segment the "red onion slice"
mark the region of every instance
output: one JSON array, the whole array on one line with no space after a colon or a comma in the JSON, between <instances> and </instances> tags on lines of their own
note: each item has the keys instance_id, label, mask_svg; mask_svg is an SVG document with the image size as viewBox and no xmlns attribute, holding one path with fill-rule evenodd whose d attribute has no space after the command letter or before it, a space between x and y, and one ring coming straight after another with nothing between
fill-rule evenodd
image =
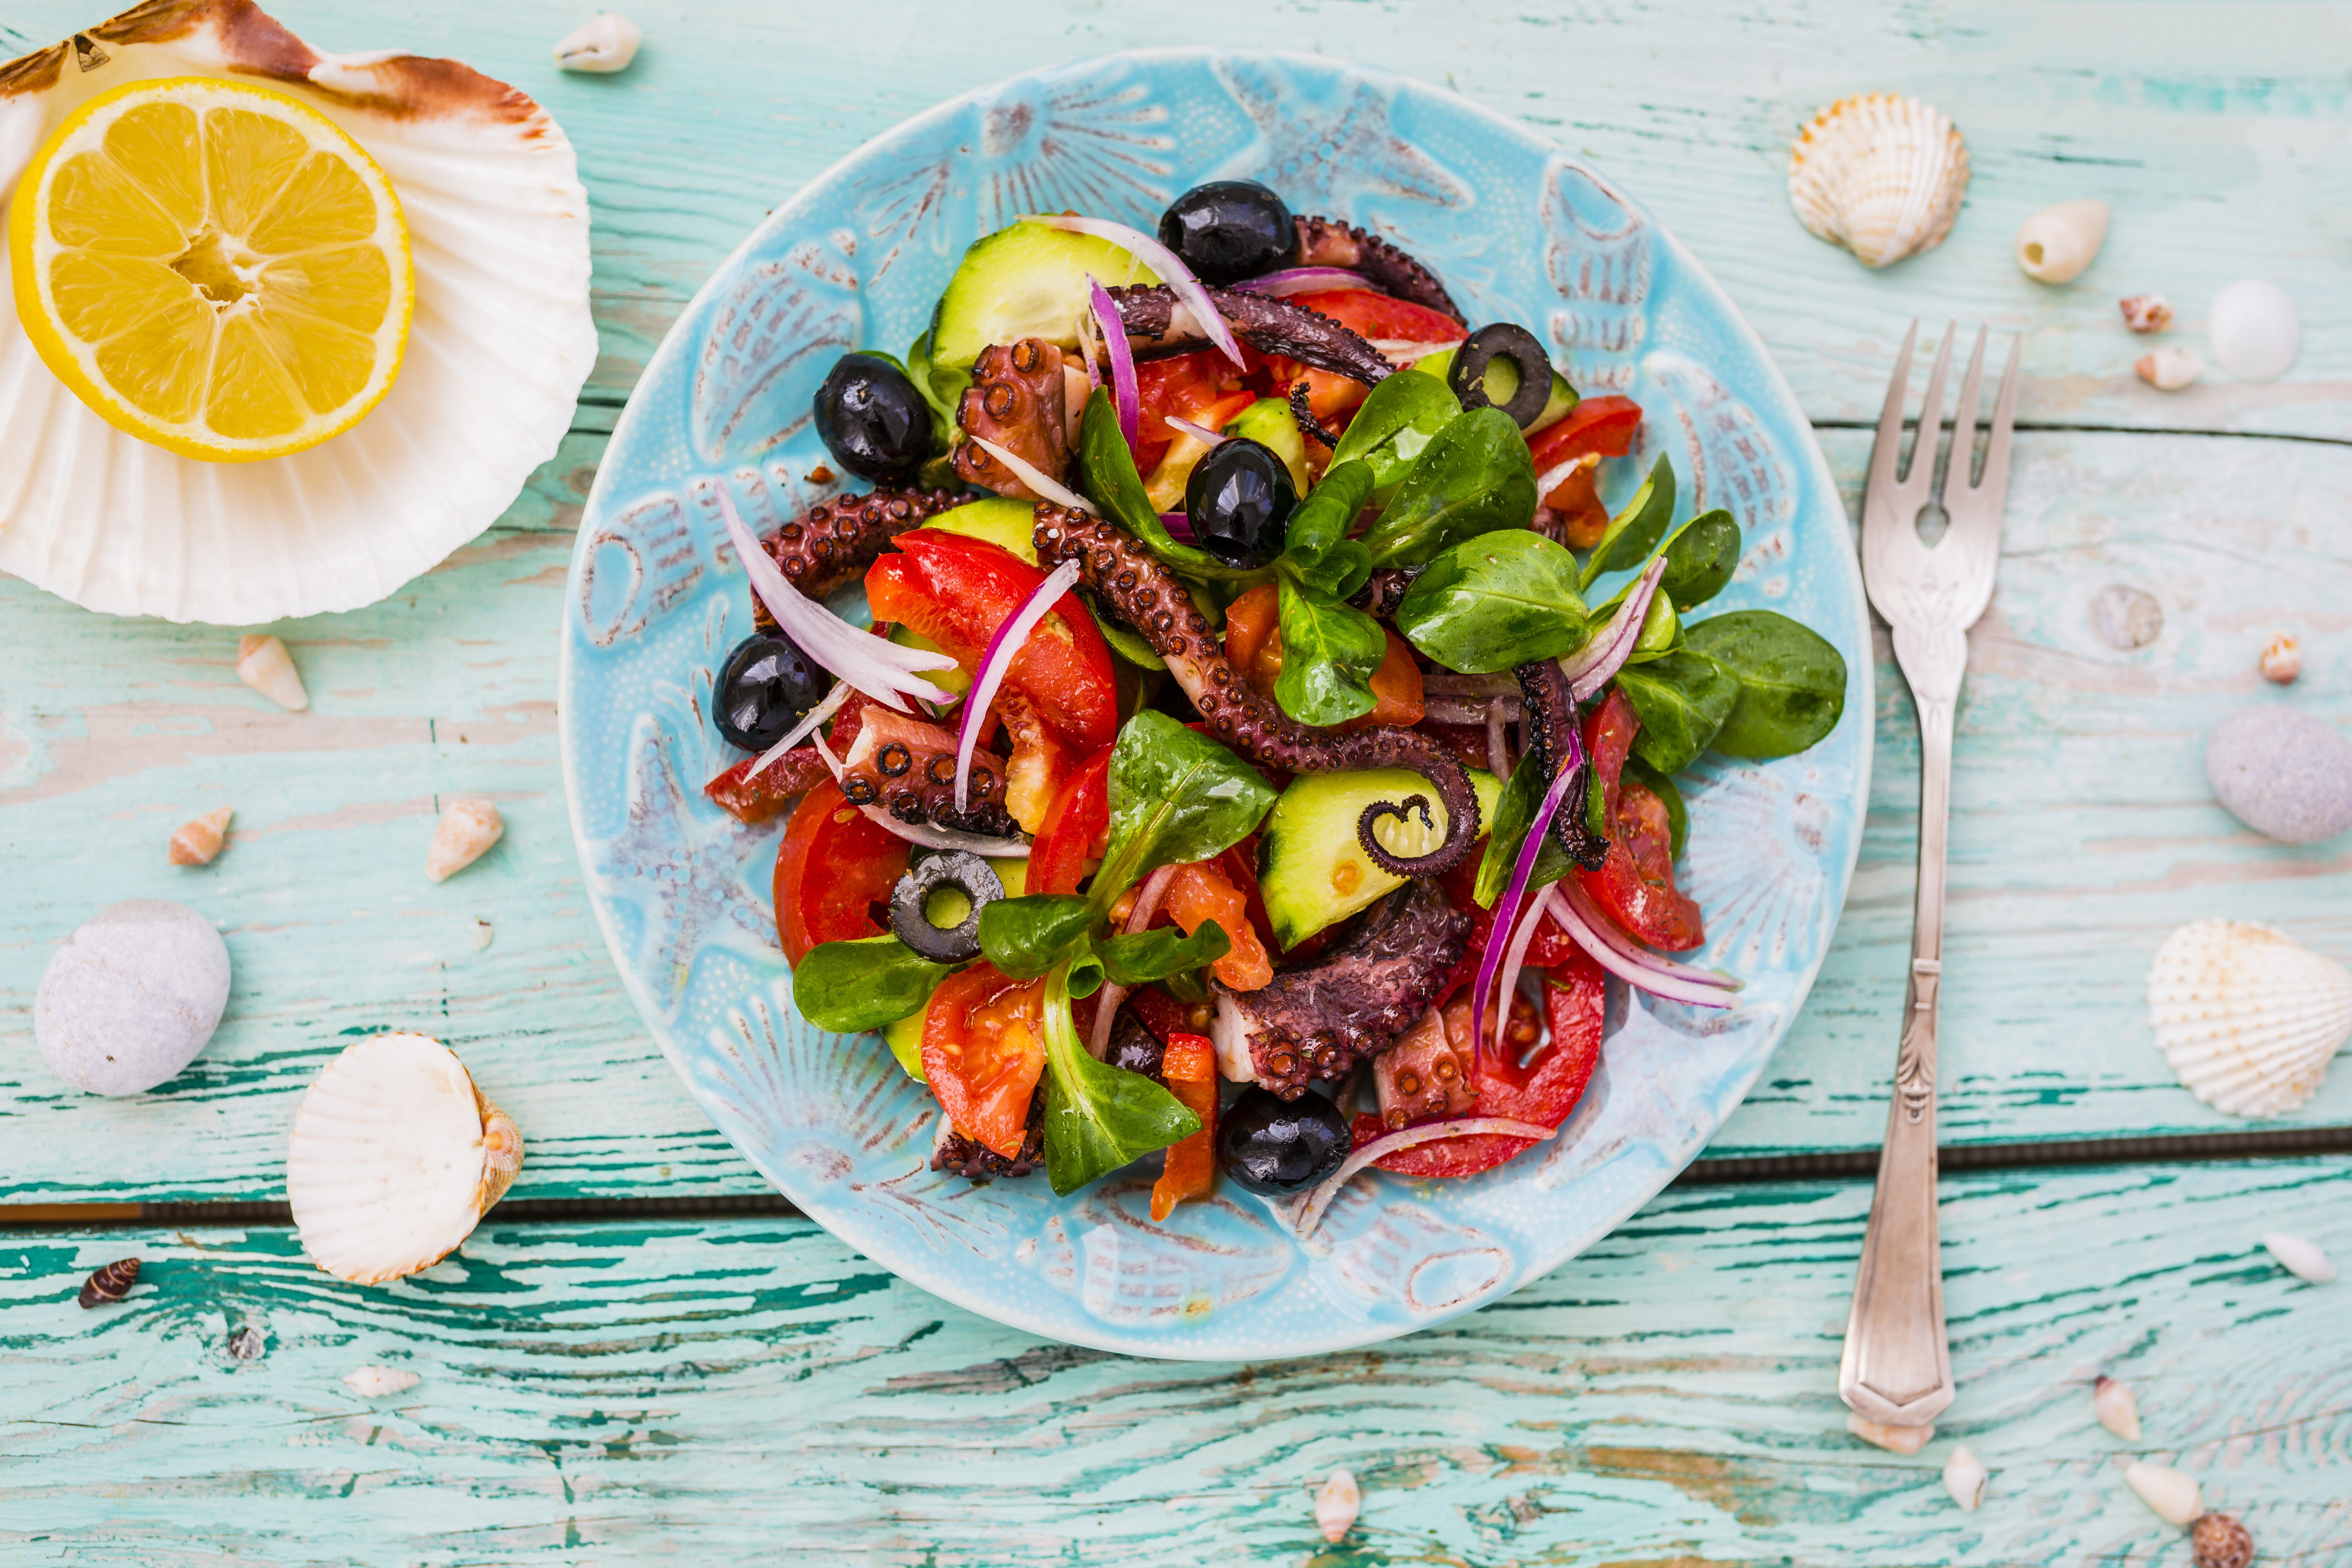
<instances>
[{"instance_id":1,"label":"red onion slice","mask_svg":"<svg viewBox=\"0 0 2352 1568\"><path fill-rule=\"evenodd\" d=\"M1197 542L1188 512L1178 510L1158 514L1161 522L1174 539L1183 543L1192 544Z\"/></svg>"},{"instance_id":2,"label":"red onion slice","mask_svg":"<svg viewBox=\"0 0 2352 1568\"><path fill-rule=\"evenodd\" d=\"M1188 419L1173 415L1161 416L1168 426L1213 448L1229 439L1225 436Z\"/></svg>"},{"instance_id":3,"label":"red onion slice","mask_svg":"<svg viewBox=\"0 0 2352 1568\"><path fill-rule=\"evenodd\" d=\"M1496 910L1494 931L1515 931L1523 899L1546 834L1571 783L1576 779L1584 759L1579 728L1572 721L1568 727L1568 760L1553 779L1519 848L1512 879ZM1503 946L1491 936L1473 984L1473 1021L1474 1068L1485 1037L1484 1024L1486 998L1504 955Z\"/></svg>"},{"instance_id":4,"label":"red onion slice","mask_svg":"<svg viewBox=\"0 0 2352 1568\"><path fill-rule=\"evenodd\" d=\"M1581 649L1558 661L1570 684L1573 700L1580 702L1590 700L1621 669L1637 645L1647 612L1666 564L1663 552L1651 561L1613 617Z\"/></svg>"},{"instance_id":5,"label":"red onion slice","mask_svg":"<svg viewBox=\"0 0 2352 1568\"><path fill-rule=\"evenodd\" d=\"M1007 468L1018 479L1042 498L1061 506L1093 515L1100 515L1094 503L1047 476L1042 471L1001 445L972 434L969 439Z\"/></svg>"},{"instance_id":6,"label":"red onion slice","mask_svg":"<svg viewBox=\"0 0 2352 1568\"><path fill-rule=\"evenodd\" d=\"M1487 1134L1525 1138L1542 1142L1555 1136L1559 1129L1513 1119L1495 1117L1472 1117L1419 1124L1388 1132L1353 1151L1336 1173L1314 1192L1299 1214L1296 1230L1302 1238L1311 1236L1340 1190L1360 1172L1391 1154L1425 1143L1457 1137Z\"/></svg>"},{"instance_id":7,"label":"red onion slice","mask_svg":"<svg viewBox=\"0 0 2352 1568\"><path fill-rule=\"evenodd\" d=\"M1110 367L1113 398L1121 434L1132 452L1138 444L1139 429L1139 387L1133 354L1113 300L1100 283L1090 276L1088 280L1092 315L1101 329Z\"/></svg>"},{"instance_id":8,"label":"red onion slice","mask_svg":"<svg viewBox=\"0 0 2352 1568\"><path fill-rule=\"evenodd\" d=\"M1500 1058L1504 1049L1504 1033L1508 1024L1510 1003L1516 994L1526 954L1549 903L1546 898L1540 895L1528 900L1512 937L1501 968L1495 997L1496 1023L1494 1047Z\"/></svg>"},{"instance_id":9,"label":"red onion slice","mask_svg":"<svg viewBox=\"0 0 2352 1568\"><path fill-rule=\"evenodd\" d=\"M1304 292L1348 289L1380 292L1364 275L1347 268L1329 267L1304 267L1282 269L1231 284L1235 289L1279 298Z\"/></svg>"},{"instance_id":10,"label":"red onion slice","mask_svg":"<svg viewBox=\"0 0 2352 1568\"><path fill-rule=\"evenodd\" d=\"M777 743L761 755L745 775L746 781L756 776L812 732L836 711L852 693L853 689L846 682L837 681L834 689L798 723Z\"/></svg>"},{"instance_id":11,"label":"red onion slice","mask_svg":"<svg viewBox=\"0 0 2352 1568\"><path fill-rule=\"evenodd\" d=\"M1553 885L1544 901L1570 936L1607 970L1636 987L1662 997L1696 1006L1731 1007L1742 982L1732 976L1686 964L1643 948L1619 930L1573 877Z\"/></svg>"},{"instance_id":12,"label":"red onion slice","mask_svg":"<svg viewBox=\"0 0 2352 1568\"><path fill-rule=\"evenodd\" d=\"M1148 234L1115 222L1071 215L1024 215L1016 221L1035 223L1070 232L1087 234L1123 247L1160 277L1192 314L1207 338L1237 366L1246 365L1239 346L1202 283L1172 251Z\"/></svg>"},{"instance_id":13,"label":"red onion slice","mask_svg":"<svg viewBox=\"0 0 2352 1568\"><path fill-rule=\"evenodd\" d=\"M960 731L954 782L954 802L959 813L968 809L969 782L971 761L989 709L1009 667L1038 625L1081 576L1079 565L1075 560L1057 566L1013 616L999 625L991 639L965 703Z\"/></svg>"},{"instance_id":14,"label":"red onion slice","mask_svg":"<svg viewBox=\"0 0 2352 1568\"><path fill-rule=\"evenodd\" d=\"M1171 863L1154 869L1139 888L1136 900L1121 929L1126 934L1146 930L1159 909L1177 868ZM1132 989L1106 980L1097 992L1097 1005L1087 1049L1097 1060L1106 1058L1117 1010Z\"/></svg>"},{"instance_id":15,"label":"red onion slice","mask_svg":"<svg viewBox=\"0 0 2352 1568\"><path fill-rule=\"evenodd\" d=\"M728 533L758 595L786 637L812 659L869 698L902 711L910 711L908 698L950 704L954 696L919 676L916 671L953 668L956 661L945 653L902 647L849 625L794 588L740 517L724 483L713 488Z\"/></svg>"}]
</instances>

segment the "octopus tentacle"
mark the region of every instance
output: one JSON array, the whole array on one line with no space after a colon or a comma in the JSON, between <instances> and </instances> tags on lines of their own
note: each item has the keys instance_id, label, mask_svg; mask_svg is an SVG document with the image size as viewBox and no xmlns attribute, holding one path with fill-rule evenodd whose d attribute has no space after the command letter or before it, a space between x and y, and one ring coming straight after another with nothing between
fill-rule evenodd
<instances>
[{"instance_id":1,"label":"octopus tentacle","mask_svg":"<svg viewBox=\"0 0 2352 1568\"><path fill-rule=\"evenodd\" d=\"M1339 267L1357 271L1390 295L1440 311L1458 321L1467 321L1433 273L1412 257L1368 231L1328 217L1298 216L1294 220L1298 239L1288 264L1302 267Z\"/></svg>"},{"instance_id":2,"label":"octopus tentacle","mask_svg":"<svg viewBox=\"0 0 2352 1568\"><path fill-rule=\"evenodd\" d=\"M1335 320L1287 300L1234 289L1213 288L1206 290L1214 307L1241 340L1264 353L1289 357L1309 367L1376 385L1397 368L1364 338ZM1180 321L1178 298L1167 284L1109 289L1128 336L1143 351L1169 349L1202 341L1204 333L1187 310Z\"/></svg>"},{"instance_id":3,"label":"octopus tentacle","mask_svg":"<svg viewBox=\"0 0 2352 1568\"><path fill-rule=\"evenodd\" d=\"M1303 437L1316 441L1328 448L1336 448L1340 438L1339 434L1324 426L1313 412L1310 403L1310 388L1307 382L1302 380L1292 384L1288 391L1287 398L1294 423Z\"/></svg>"},{"instance_id":4,"label":"octopus tentacle","mask_svg":"<svg viewBox=\"0 0 2352 1568\"><path fill-rule=\"evenodd\" d=\"M961 498L948 490L878 489L861 497L841 497L812 508L765 543L771 557L796 589L813 598L823 598L858 579L892 540L960 502ZM762 630L772 630L774 623L754 595L754 620Z\"/></svg>"},{"instance_id":5,"label":"octopus tentacle","mask_svg":"<svg viewBox=\"0 0 2352 1568\"><path fill-rule=\"evenodd\" d=\"M1413 567L1375 569L1360 590L1348 602L1381 621L1392 620L1405 595L1423 568Z\"/></svg>"},{"instance_id":6,"label":"octopus tentacle","mask_svg":"<svg viewBox=\"0 0 2352 1568\"><path fill-rule=\"evenodd\" d=\"M1005 448L1058 483L1065 478L1069 458L1067 396L1062 350L1039 338L1024 338L1010 345L992 345L982 351L974 366L974 384L962 393L956 422L967 437L978 436ZM958 443L951 456L955 473L964 481L1011 498L1034 500L1034 493L1007 466L969 439Z\"/></svg>"},{"instance_id":7,"label":"octopus tentacle","mask_svg":"<svg viewBox=\"0 0 2352 1568\"><path fill-rule=\"evenodd\" d=\"M1231 664L1180 580L1131 536L1110 521L1043 502L1036 508L1034 541L1042 566L1077 562L1083 584L1116 614L1133 625L1163 660L1214 733L1258 763L1297 774L1399 766L1423 774L1447 815L1446 837L1437 848L1421 857L1399 857L1375 842L1371 830L1381 820L1428 804L1419 797L1367 806L1359 822L1359 837L1370 858L1393 875L1411 877L1440 874L1464 859L1482 829L1477 796L1459 759L1438 739L1415 731L1386 725L1336 734L1303 726L1247 684Z\"/></svg>"},{"instance_id":8,"label":"octopus tentacle","mask_svg":"<svg viewBox=\"0 0 2352 1568\"><path fill-rule=\"evenodd\" d=\"M1567 677L1555 659L1540 659L1514 668L1512 672L1520 684L1528 742L1526 764L1540 767L1539 778L1553 780L1570 754L1567 739L1576 720L1574 698ZM1579 779L1570 784L1560 809L1550 819L1555 839L1573 861L1587 869L1598 869L1608 857L1608 839L1591 831L1584 808L1591 765L1589 760L1578 761Z\"/></svg>"},{"instance_id":9,"label":"octopus tentacle","mask_svg":"<svg viewBox=\"0 0 2352 1568\"><path fill-rule=\"evenodd\" d=\"M1021 830L1006 806L1003 760L990 752L974 752L966 810L957 811L954 802L956 738L940 728L877 708L869 709L845 760L839 787L852 805L880 806L899 821L1009 838L1016 837Z\"/></svg>"}]
</instances>

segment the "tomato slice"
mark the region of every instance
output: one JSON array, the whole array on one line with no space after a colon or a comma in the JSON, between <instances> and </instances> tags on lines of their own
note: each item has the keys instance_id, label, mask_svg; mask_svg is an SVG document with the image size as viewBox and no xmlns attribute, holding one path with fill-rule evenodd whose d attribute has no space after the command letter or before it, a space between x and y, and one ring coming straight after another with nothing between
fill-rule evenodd
<instances>
[{"instance_id":1,"label":"tomato slice","mask_svg":"<svg viewBox=\"0 0 2352 1568\"><path fill-rule=\"evenodd\" d=\"M1108 778L1114 747L1105 746L1076 769L1048 808L1031 851L1025 886L1029 894L1069 894L1076 892L1086 875L1086 861L1102 853L1108 828Z\"/></svg>"},{"instance_id":2,"label":"tomato slice","mask_svg":"<svg viewBox=\"0 0 2352 1568\"><path fill-rule=\"evenodd\" d=\"M1241 390L1240 373L1220 351L1213 348L1142 363L1136 367L1140 416L1136 455L1139 472L1149 476L1174 440L1176 433L1164 423L1164 416L1171 415L1205 424L1196 416L1202 409Z\"/></svg>"},{"instance_id":3,"label":"tomato slice","mask_svg":"<svg viewBox=\"0 0 2352 1568\"><path fill-rule=\"evenodd\" d=\"M1567 963L1546 973L1543 986L1545 1019L1549 1037L1523 1065L1514 1050L1486 1050L1479 1055L1476 1100L1469 1115L1507 1118L1557 1129L1582 1097L1600 1057L1605 1001L1605 974L1597 963L1579 950ZM1447 1178L1473 1175L1499 1164L1531 1146L1533 1140L1501 1134L1476 1134L1437 1141L1396 1152L1377 1163L1383 1169L1415 1177ZM1469 1031L1471 1004L1464 996L1444 1008L1448 1032L1464 1049ZM1350 1131L1358 1147L1387 1131L1377 1114L1358 1116Z\"/></svg>"},{"instance_id":4,"label":"tomato slice","mask_svg":"<svg viewBox=\"0 0 2352 1568\"><path fill-rule=\"evenodd\" d=\"M1617 395L1584 398L1568 415L1535 436L1529 442L1530 456L1538 475L1573 458L1593 453L1605 458L1627 456L1642 418L1641 407L1633 399Z\"/></svg>"},{"instance_id":5,"label":"tomato slice","mask_svg":"<svg viewBox=\"0 0 2352 1568\"><path fill-rule=\"evenodd\" d=\"M1167 885L1161 907L1188 937L1203 921L1214 919L1225 931L1231 943L1230 951L1211 966L1213 973L1226 985L1238 993L1264 988L1273 978L1271 961L1247 915L1247 900L1243 891L1225 877L1216 862L1196 862L1178 866Z\"/></svg>"},{"instance_id":6,"label":"tomato slice","mask_svg":"<svg viewBox=\"0 0 2352 1568\"><path fill-rule=\"evenodd\" d=\"M1470 914L1472 929L1461 958L1447 976L1438 996L1441 1005L1452 999L1475 978L1489 943L1495 939L1494 910L1476 903L1474 895L1480 855L1472 855L1439 877L1440 885L1454 907ZM1549 912L1540 917L1522 963L1525 968L1549 970L1571 963L1583 951Z\"/></svg>"},{"instance_id":7,"label":"tomato slice","mask_svg":"<svg viewBox=\"0 0 2352 1568\"><path fill-rule=\"evenodd\" d=\"M1584 720L1584 744L1604 788L1604 806L1611 841L1608 858L1598 871L1576 871L1584 888L1622 929L1641 941L1671 952L1701 947L1705 939L1700 907L1675 886L1668 820L1663 802L1640 784L1621 782L1621 773L1639 728L1639 720L1622 693L1612 687L1608 698Z\"/></svg>"},{"instance_id":8,"label":"tomato slice","mask_svg":"<svg viewBox=\"0 0 2352 1568\"><path fill-rule=\"evenodd\" d=\"M1150 1214L1154 1222L1164 1222L1181 1201L1205 1196L1213 1190L1215 1173L1215 1126L1219 1092L1213 1045L1210 1038L1194 1033L1176 1032L1167 1037L1161 1066L1162 1081L1171 1093L1201 1119L1201 1130L1167 1149L1162 1172L1152 1188Z\"/></svg>"},{"instance_id":9,"label":"tomato slice","mask_svg":"<svg viewBox=\"0 0 2352 1568\"><path fill-rule=\"evenodd\" d=\"M1014 981L982 961L948 977L934 994L925 1014L921 1052L925 1078L957 1131L1011 1160L1020 1155L1030 1106L1046 1062L1043 1042L1045 980Z\"/></svg>"},{"instance_id":10,"label":"tomato slice","mask_svg":"<svg viewBox=\"0 0 2352 1568\"><path fill-rule=\"evenodd\" d=\"M1330 318L1367 340L1441 345L1461 342L1466 336L1464 325L1441 311L1364 289L1306 292L1290 297L1290 302Z\"/></svg>"},{"instance_id":11,"label":"tomato slice","mask_svg":"<svg viewBox=\"0 0 2352 1568\"><path fill-rule=\"evenodd\" d=\"M884 905L908 865L909 845L876 824L847 801L836 785L827 781L810 788L788 826L778 854L773 880L773 898L780 939L789 963L796 966L818 943L882 935L887 928L874 917L874 905Z\"/></svg>"},{"instance_id":12,"label":"tomato slice","mask_svg":"<svg viewBox=\"0 0 2352 1568\"><path fill-rule=\"evenodd\" d=\"M1597 494L1596 466L1587 466L1574 470L1544 498L1544 505L1558 515L1563 542L1574 549L1588 550L1597 545L1604 536L1612 514Z\"/></svg>"}]
</instances>

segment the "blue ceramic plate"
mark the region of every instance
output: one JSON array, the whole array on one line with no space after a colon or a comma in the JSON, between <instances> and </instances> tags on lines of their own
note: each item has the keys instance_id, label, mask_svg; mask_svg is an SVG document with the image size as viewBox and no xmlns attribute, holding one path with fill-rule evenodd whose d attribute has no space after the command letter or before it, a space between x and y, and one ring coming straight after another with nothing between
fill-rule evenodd
<instances>
[{"instance_id":1,"label":"blue ceramic plate","mask_svg":"<svg viewBox=\"0 0 2352 1568\"><path fill-rule=\"evenodd\" d=\"M1872 669L1863 591L1841 504L1803 416L1755 335L1696 261L1612 184L1516 126L1433 88L1319 59L1249 53L1173 51L1112 57L1029 75L944 105L864 147L776 210L708 283L667 337L618 424L581 526L562 631L561 726L573 827L596 915L635 1003L688 1088L730 1140L811 1217L872 1258L947 1300L1043 1337L1150 1356L1217 1359L1309 1355L1383 1340L1465 1312L1566 1261L1611 1230L1692 1160L1744 1094L1796 1016L1828 945L1854 863L1868 774ZM1682 477L1683 510L1727 505L1746 531L1747 558L1715 610L1767 605L1802 619L1841 647L1851 673L1844 721L1811 752L1759 767L1708 761L1685 778L1692 821L1684 880L1706 910L1708 962L1747 978L1738 1009L1708 1014L1616 991L1601 1068L1561 1136L1486 1175L1462 1182L1358 1181L1306 1244L1263 1201L1231 1186L1154 1226L1142 1171L1056 1199L1040 1177L979 1186L928 1170L935 1106L873 1037L830 1037L797 1017L772 921L769 890L780 825L749 830L704 800L699 785L735 758L705 720L714 666L750 626L749 590L714 510L720 484L762 533L830 492L806 478L824 456L809 423L814 389L844 350L905 350L969 242L1024 212L1071 208L1150 229L1169 199L1202 180L1259 178L1294 208L1378 228L1435 268L1473 319L1529 325L1580 389L1630 393L1647 411L1637 463L1664 449Z\"/></svg>"}]
</instances>

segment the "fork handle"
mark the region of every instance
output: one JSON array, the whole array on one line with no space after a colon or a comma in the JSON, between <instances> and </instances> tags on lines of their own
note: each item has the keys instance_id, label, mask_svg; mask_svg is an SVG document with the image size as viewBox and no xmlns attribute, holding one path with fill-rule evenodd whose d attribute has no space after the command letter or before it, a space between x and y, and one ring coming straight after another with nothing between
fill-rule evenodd
<instances>
[{"instance_id":1,"label":"fork handle","mask_svg":"<svg viewBox=\"0 0 2352 1568\"><path fill-rule=\"evenodd\" d=\"M1937 1201L1937 1163L1936 1107L1937 1026L1955 694L1916 697L1923 749L1918 872L1912 956L1889 1121L1856 1282L1840 1372L1840 1395L1859 1415L1888 1426L1925 1426L1955 1398L1943 1305Z\"/></svg>"}]
</instances>

